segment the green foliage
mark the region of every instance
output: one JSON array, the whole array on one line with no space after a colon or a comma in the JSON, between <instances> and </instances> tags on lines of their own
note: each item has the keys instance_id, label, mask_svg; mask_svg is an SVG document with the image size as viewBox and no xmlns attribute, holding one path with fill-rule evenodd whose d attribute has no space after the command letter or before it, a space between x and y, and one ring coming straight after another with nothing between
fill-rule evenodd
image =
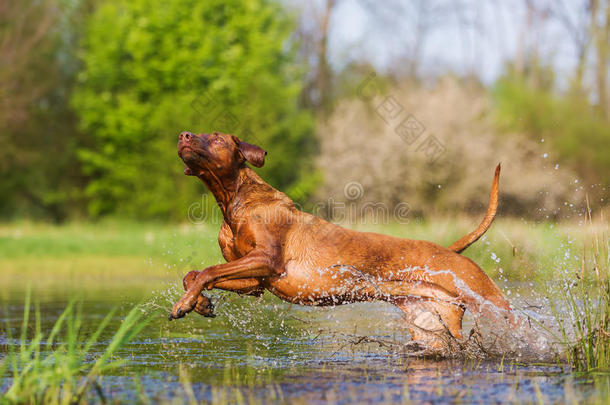
<instances>
[{"instance_id":1,"label":"green foliage","mask_svg":"<svg viewBox=\"0 0 610 405\"><path fill-rule=\"evenodd\" d=\"M82 130L93 139L92 147L81 150L80 155L90 180L86 193L90 199L89 212L94 216L112 213L134 217L166 217L181 211L195 198L195 190L203 189L191 178L184 178L176 152L177 135L182 131L209 132L216 130L233 133L268 150L267 164L260 172L273 185L281 188L295 185L299 181L297 168L305 164L313 143L311 115L299 108L300 73L293 62L294 53L289 38L293 22L276 3L265 0L240 1L108 0L99 7L90 20L82 46L84 69L79 75L79 86L71 102L80 116Z\"/></svg>"},{"instance_id":2,"label":"green foliage","mask_svg":"<svg viewBox=\"0 0 610 405\"><path fill-rule=\"evenodd\" d=\"M91 334L83 332L82 315L72 301L57 320L50 332L45 336L41 330L41 320L38 310L34 327L36 333L28 339L28 332L32 326L29 322L30 302L28 293L26 299L19 346L8 344L8 354L0 365L0 372L3 377L9 377L13 380L0 398L5 403L52 404L66 404L89 403L88 398L94 388L101 401L106 402L98 381L99 375L122 366L126 361L116 358L117 353L145 327L153 317L143 320L141 309L137 307L131 310L101 353L94 353L94 347L99 344L100 337L113 319L114 311L108 314ZM10 339L10 327L6 328Z\"/></svg>"},{"instance_id":3,"label":"green foliage","mask_svg":"<svg viewBox=\"0 0 610 405\"><path fill-rule=\"evenodd\" d=\"M531 85L526 80L515 75L509 75L497 82L494 92L501 124L506 128L519 130L528 133L536 140L544 139L549 142L559 155L559 160L573 165L589 180L610 183L610 156L607 152L610 147L610 124L599 115L586 99L573 95L560 96L546 89Z\"/></svg>"}]
</instances>

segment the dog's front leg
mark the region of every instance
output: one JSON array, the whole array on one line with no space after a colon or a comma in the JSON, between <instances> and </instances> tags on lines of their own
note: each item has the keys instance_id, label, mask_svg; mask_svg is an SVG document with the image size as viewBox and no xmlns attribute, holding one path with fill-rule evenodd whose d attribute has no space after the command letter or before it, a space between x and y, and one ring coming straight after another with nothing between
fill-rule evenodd
<instances>
[{"instance_id":1,"label":"dog's front leg","mask_svg":"<svg viewBox=\"0 0 610 405\"><path fill-rule=\"evenodd\" d=\"M241 295L247 295L256 297L260 297L264 292L265 288L261 283L261 280L256 278L247 278L245 279L230 280L214 284L214 289L220 289L237 293ZM214 310L214 306L210 299L202 293L198 297L194 312L206 317L215 317ZM185 291L188 291L195 281L196 278L200 271L190 271L183 279L183 284Z\"/></svg>"},{"instance_id":2,"label":"dog's front leg","mask_svg":"<svg viewBox=\"0 0 610 405\"><path fill-rule=\"evenodd\" d=\"M211 289L216 283L220 283L231 280L268 277L274 274L271 258L268 255L260 251L254 250L247 255L234 261L209 267L198 274L183 297L175 304L168 319L177 319L182 317L195 308L198 298L203 290L207 288Z\"/></svg>"},{"instance_id":3,"label":"dog's front leg","mask_svg":"<svg viewBox=\"0 0 610 405\"><path fill-rule=\"evenodd\" d=\"M234 292L241 295L245 295L259 297L263 294L265 289L261 282L261 280L257 278L245 278L243 279L231 280L214 283L213 288ZM191 271L186 274L183 280L183 285L186 292L192 285L200 271Z\"/></svg>"}]
</instances>

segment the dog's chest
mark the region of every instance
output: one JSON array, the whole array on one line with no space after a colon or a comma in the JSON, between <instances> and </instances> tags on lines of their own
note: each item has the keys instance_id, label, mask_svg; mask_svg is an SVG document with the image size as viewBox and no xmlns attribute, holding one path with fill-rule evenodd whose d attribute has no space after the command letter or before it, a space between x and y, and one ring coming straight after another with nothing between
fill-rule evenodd
<instances>
[{"instance_id":1,"label":"dog's chest","mask_svg":"<svg viewBox=\"0 0 610 405\"><path fill-rule=\"evenodd\" d=\"M223 256L228 262L235 260L244 256L252 250L255 244L253 238L246 232L238 230L235 235L227 223L223 223L219 232L218 241Z\"/></svg>"}]
</instances>

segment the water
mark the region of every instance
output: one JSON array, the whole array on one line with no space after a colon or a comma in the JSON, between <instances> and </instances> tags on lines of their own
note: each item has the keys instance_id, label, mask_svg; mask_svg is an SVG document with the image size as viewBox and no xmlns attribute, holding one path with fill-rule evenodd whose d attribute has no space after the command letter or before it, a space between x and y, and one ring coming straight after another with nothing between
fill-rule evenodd
<instances>
[{"instance_id":1,"label":"water","mask_svg":"<svg viewBox=\"0 0 610 405\"><path fill-rule=\"evenodd\" d=\"M414 358L409 348L409 337L399 310L385 303L361 303L332 308L299 307L285 303L268 294L261 298L242 297L229 293L213 293L218 317L211 319L192 313L183 319L168 322L166 317L171 305L181 294L178 283L170 286L161 283L155 286L91 286L76 288L32 290L32 301L39 303L43 330L49 331L71 296L82 297L85 328L94 329L112 308L120 308L107 335L103 336L94 351L102 351L125 313L137 303L143 303L146 311L161 311L139 337L119 353L121 357L129 360L129 365L103 378L101 386L107 398L129 402L144 396L152 400L188 399L191 392L197 400L212 402L348 403L455 402L566 402L590 400L600 397L600 387L608 387L608 379L600 378L595 381L575 375L553 363L536 364L534 358L509 358L450 359ZM7 325L15 336L19 330L23 314L24 290L20 287L6 289L2 298L3 316L0 343L1 353L7 351ZM521 295L527 294L528 286L512 285L503 287ZM465 333L472 327L472 320L466 319Z\"/></svg>"}]
</instances>

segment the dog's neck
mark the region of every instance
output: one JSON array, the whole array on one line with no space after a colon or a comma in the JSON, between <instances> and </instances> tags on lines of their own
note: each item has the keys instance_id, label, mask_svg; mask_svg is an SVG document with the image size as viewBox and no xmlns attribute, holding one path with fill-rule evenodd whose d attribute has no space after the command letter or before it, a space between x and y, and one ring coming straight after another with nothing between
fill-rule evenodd
<instances>
[{"instance_id":1,"label":"dog's neck","mask_svg":"<svg viewBox=\"0 0 610 405\"><path fill-rule=\"evenodd\" d=\"M228 224L232 223L231 207L235 201L239 200L240 191L244 185L249 184L258 183L265 184L263 180L251 169L248 166L244 165L233 178L221 178L212 174L202 175L198 176L200 179L208 188L214 196L221 210L224 219Z\"/></svg>"}]
</instances>

